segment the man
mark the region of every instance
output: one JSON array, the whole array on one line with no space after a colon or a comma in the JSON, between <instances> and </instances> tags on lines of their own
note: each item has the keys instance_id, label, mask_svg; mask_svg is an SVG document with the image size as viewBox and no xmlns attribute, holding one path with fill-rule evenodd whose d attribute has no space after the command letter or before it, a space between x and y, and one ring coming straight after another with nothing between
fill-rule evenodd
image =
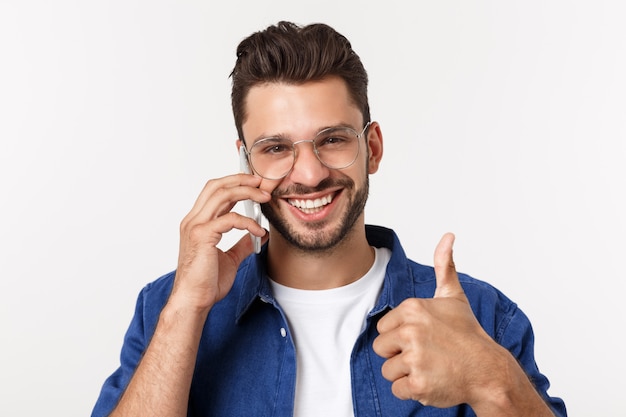
<instances>
[{"instance_id":1,"label":"man","mask_svg":"<svg viewBox=\"0 0 626 417\"><path fill-rule=\"evenodd\" d=\"M366 72L347 39L324 24L299 27L284 21L240 42L233 74L232 104L237 131L254 175L238 174L208 181L181 227L178 269L144 287L122 349L121 366L105 383L92 416L542 416L566 415L563 401L547 396L548 381L534 365L532 329L527 318L509 299L488 284L456 273L452 256L453 234L444 235L435 251L434 268L419 265L407 259L393 230L364 224L364 209L368 193L368 175L376 173L383 154L383 139L380 124L370 120ZM237 202L249 199L260 203L270 225L268 233L252 219L231 211ZM261 254L253 254L253 244L246 235L225 253L216 247L224 234L234 229L247 230L264 244Z\"/></svg>"}]
</instances>

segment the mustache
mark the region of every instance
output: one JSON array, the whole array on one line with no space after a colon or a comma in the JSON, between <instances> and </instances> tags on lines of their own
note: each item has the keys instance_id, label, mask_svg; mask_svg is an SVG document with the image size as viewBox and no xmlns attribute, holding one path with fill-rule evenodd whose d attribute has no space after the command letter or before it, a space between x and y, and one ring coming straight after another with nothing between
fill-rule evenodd
<instances>
[{"instance_id":1,"label":"mustache","mask_svg":"<svg viewBox=\"0 0 626 417\"><path fill-rule=\"evenodd\" d=\"M272 197L282 197L283 195L296 194L309 194L323 191L327 189L339 187L344 188L354 188L354 181L348 178L341 178L337 179L329 178L325 178L316 187L311 187L300 184L293 184L285 188L277 188L272 191Z\"/></svg>"}]
</instances>

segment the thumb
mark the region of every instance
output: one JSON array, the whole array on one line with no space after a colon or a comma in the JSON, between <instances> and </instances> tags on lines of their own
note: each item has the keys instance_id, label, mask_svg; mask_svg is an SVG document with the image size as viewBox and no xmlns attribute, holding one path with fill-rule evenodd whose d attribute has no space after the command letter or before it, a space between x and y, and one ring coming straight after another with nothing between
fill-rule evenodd
<instances>
[{"instance_id":1,"label":"thumb","mask_svg":"<svg viewBox=\"0 0 626 417\"><path fill-rule=\"evenodd\" d=\"M437 286L434 297L452 297L456 298L459 296L466 298L459 281L453 258L453 246L455 238L454 234L446 232L435 249L434 258L434 266Z\"/></svg>"},{"instance_id":2,"label":"thumb","mask_svg":"<svg viewBox=\"0 0 626 417\"><path fill-rule=\"evenodd\" d=\"M237 265L238 265L248 256L254 253L254 244L250 236L250 232L246 232L228 251L228 253L234 260ZM265 233L261 239L261 245L265 244L269 238L269 234L266 229Z\"/></svg>"}]
</instances>

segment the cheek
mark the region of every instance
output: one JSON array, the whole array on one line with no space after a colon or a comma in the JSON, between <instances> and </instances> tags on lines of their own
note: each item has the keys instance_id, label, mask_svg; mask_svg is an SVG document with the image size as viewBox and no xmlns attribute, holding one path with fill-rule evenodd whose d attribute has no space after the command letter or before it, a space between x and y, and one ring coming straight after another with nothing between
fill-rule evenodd
<instances>
[{"instance_id":1,"label":"cheek","mask_svg":"<svg viewBox=\"0 0 626 417\"><path fill-rule=\"evenodd\" d=\"M359 185L365 182L370 172L370 164L366 156L358 161L351 169L349 176Z\"/></svg>"}]
</instances>

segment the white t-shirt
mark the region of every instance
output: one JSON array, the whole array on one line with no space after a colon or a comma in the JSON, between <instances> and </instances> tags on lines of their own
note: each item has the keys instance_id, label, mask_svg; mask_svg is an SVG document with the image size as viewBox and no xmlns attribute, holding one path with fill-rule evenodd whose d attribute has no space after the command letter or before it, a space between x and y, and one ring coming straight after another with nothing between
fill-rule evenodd
<instances>
[{"instance_id":1,"label":"white t-shirt","mask_svg":"<svg viewBox=\"0 0 626 417\"><path fill-rule=\"evenodd\" d=\"M392 252L385 248L375 248L375 262L369 271L360 279L346 286L327 290L300 290L284 286L270 280L276 298L286 314L295 343L297 360L296 392L294 417L310 417L331 416L336 417L353 416L350 365L350 357L357 338L365 326L365 319L377 301L382 287L386 267Z\"/></svg>"}]
</instances>

